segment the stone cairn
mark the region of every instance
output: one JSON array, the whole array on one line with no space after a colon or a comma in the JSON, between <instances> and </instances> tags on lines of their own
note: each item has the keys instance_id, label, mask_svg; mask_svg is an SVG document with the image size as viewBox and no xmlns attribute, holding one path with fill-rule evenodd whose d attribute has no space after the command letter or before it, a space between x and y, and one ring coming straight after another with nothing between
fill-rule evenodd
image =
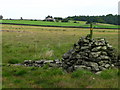
<instances>
[{"instance_id":1,"label":"stone cairn","mask_svg":"<svg viewBox=\"0 0 120 90\"><path fill-rule=\"evenodd\" d=\"M119 64L117 60L118 60L116 55L115 52L114 48L112 48L112 47L106 40L102 38L98 38L97 40L93 39L90 39L90 35L88 35L85 37L80 38L78 42L75 44L74 45L73 49L70 50L62 56L62 60L40 60L36 61L30 60L25 60L21 65L27 66L42 67L46 65L47 63L49 67L57 67L62 68L68 72L72 72L76 70L77 69L84 69L89 70L96 73L113 67L118 65Z\"/></svg>"},{"instance_id":2,"label":"stone cairn","mask_svg":"<svg viewBox=\"0 0 120 90\"><path fill-rule=\"evenodd\" d=\"M68 52L63 55L62 64L63 68L68 72L72 72L77 69L86 69L96 73L97 72L98 72L108 69L117 65L117 57L115 53L115 51L112 47L106 40L102 38L98 38L97 40L93 39L90 39L90 35L85 36L87 37L83 37L79 39L78 43L74 44L74 45L73 49L69 50Z\"/></svg>"}]
</instances>

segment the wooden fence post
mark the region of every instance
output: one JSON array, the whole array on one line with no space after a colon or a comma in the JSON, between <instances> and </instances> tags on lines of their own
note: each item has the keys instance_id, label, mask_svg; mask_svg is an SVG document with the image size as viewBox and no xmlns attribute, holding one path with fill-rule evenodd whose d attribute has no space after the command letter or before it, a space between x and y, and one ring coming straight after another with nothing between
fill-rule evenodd
<instances>
[{"instance_id":1,"label":"wooden fence post","mask_svg":"<svg viewBox=\"0 0 120 90\"><path fill-rule=\"evenodd\" d=\"M93 33L93 26L91 22L90 24L90 39L92 39Z\"/></svg>"}]
</instances>

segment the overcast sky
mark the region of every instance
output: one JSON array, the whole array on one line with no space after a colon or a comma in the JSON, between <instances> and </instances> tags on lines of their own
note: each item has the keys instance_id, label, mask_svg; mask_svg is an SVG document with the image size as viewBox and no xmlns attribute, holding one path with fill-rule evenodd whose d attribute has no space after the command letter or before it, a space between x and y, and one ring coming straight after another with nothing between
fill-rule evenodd
<instances>
[{"instance_id":1,"label":"overcast sky","mask_svg":"<svg viewBox=\"0 0 120 90\"><path fill-rule=\"evenodd\" d=\"M64 17L78 15L99 15L114 14L118 14L118 1L120 0L1 0L0 5L0 15L3 15L5 19L6 18L10 18L19 19L21 17L23 17L23 19L43 19L48 15L50 15L54 17Z\"/></svg>"}]
</instances>

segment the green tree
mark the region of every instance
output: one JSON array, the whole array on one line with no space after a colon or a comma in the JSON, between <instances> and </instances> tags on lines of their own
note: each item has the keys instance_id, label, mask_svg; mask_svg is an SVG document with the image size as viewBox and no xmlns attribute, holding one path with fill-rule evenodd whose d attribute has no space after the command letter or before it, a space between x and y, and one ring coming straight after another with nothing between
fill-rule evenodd
<instances>
[{"instance_id":1,"label":"green tree","mask_svg":"<svg viewBox=\"0 0 120 90\"><path fill-rule=\"evenodd\" d=\"M3 19L3 17L4 16L0 15L0 19Z\"/></svg>"},{"instance_id":2,"label":"green tree","mask_svg":"<svg viewBox=\"0 0 120 90\"><path fill-rule=\"evenodd\" d=\"M68 22L68 19L63 19L62 22Z\"/></svg>"},{"instance_id":3,"label":"green tree","mask_svg":"<svg viewBox=\"0 0 120 90\"><path fill-rule=\"evenodd\" d=\"M54 19L58 22L63 20L62 17L54 17Z\"/></svg>"},{"instance_id":4,"label":"green tree","mask_svg":"<svg viewBox=\"0 0 120 90\"><path fill-rule=\"evenodd\" d=\"M22 16L21 18L20 16L20 20L23 20Z\"/></svg>"}]
</instances>

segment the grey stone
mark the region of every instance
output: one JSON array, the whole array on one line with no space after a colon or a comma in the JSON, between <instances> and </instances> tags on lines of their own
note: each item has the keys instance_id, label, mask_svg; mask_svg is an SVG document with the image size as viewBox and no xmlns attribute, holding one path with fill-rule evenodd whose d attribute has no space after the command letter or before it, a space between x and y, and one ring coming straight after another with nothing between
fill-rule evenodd
<instances>
[{"instance_id":1,"label":"grey stone","mask_svg":"<svg viewBox=\"0 0 120 90\"><path fill-rule=\"evenodd\" d=\"M24 63L24 64L29 63L29 60L25 60Z\"/></svg>"},{"instance_id":2,"label":"grey stone","mask_svg":"<svg viewBox=\"0 0 120 90\"><path fill-rule=\"evenodd\" d=\"M89 46L85 46L81 47L81 50L84 50L89 48Z\"/></svg>"},{"instance_id":3,"label":"grey stone","mask_svg":"<svg viewBox=\"0 0 120 90\"><path fill-rule=\"evenodd\" d=\"M20 66L24 64L22 64L18 63L20 64L15 64L12 66Z\"/></svg>"},{"instance_id":4,"label":"grey stone","mask_svg":"<svg viewBox=\"0 0 120 90\"><path fill-rule=\"evenodd\" d=\"M72 49L68 51L68 54L72 54L76 52Z\"/></svg>"},{"instance_id":5,"label":"grey stone","mask_svg":"<svg viewBox=\"0 0 120 90\"><path fill-rule=\"evenodd\" d=\"M100 52L91 52L89 56L91 58L96 58L102 53Z\"/></svg>"},{"instance_id":6,"label":"grey stone","mask_svg":"<svg viewBox=\"0 0 120 90\"><path fill-rule=\"evenodd\" d=\"M109 60L109 57L104 55L101 55L100 58L102 60Z\"/></svg>"},{"instance_id":7,"label":"grey stone","mask_svg":"<svg viewBox=\"0 0 120 90\"><path fill-rule=\"evenodd\" d=\"M104 63L106 62L102 63L101 67L102 65L102 67L105 66L106 63Z\"/></svg>"},{"instance_id":8,"label":"grey stone","mask_svg":"<svg viewBox=\"0 0 120 90\"><path fill-rule=\"evenodd\" d=\"M100 67L104 62L102 61L100 61L98 63Z\"/></svg>"},{"instance_id":9,"label":"grey stone","mask_svg":"<svg viewBox=\"0 0 120 90\"><path fill-rule=\"evenodd\" d=\"M67 62L67 65L71 66L72 64L73 63Z\"/></svg>"},{"instance_id":10,"label":"grey stone","mask_svg":"<svg viewBox=\"0 0 120 90\"><path fill-rule=\"evenodd\" d=\"M89 43L89 40L85 39L82 41L85 43Z\"/></svg>"},{"instance_id":11,"label":"grey stone","mask_svg":"<svg viewBox=\"0 0 120 90\"><path fill-rule=\"evenodd\" d=\"M107 44L108 49L109 48L111 48L113 47L109 44Z\"/></svg>"},{"instance_id":12,"label":"grey stone","mask_svg":"<svg viewBox=\"0 0 120 90\"><path fill-rule=\"evenodd\" d=\"M77 59L80 59L81 57L80 53L79 55L78 53L76 56Z\"/></svg>"},{"instance_id":13,"label":"grey stone","mask_svg":"<svg viewBox=\"0 0 120 90\"><path fill-rule=\"evenodd\" d=\"M108 64L105 65L106 69L107 68L111 66Z\"/></svg>"},{"instance_id":14,"label":"grey stone","mask_svg":"<svg viewBox=\"0 0 120 90\"><path fill-rule=\"evenodd\" d=\"M54 63L54 61L52 60L46 60L45 59L44 64L49 63Z\"/></svg>"},{"instance_id":15,"label":"grey stone","mask_svg":"<svg viewBox=\"0 0 120 90\"><path fill-rule=\"evenodd\" d=\"M82 60L80 59L79 58L76 62L76 65L81 65L82 64Z\"/></svg>"},{"instance_id":16,"label":"grey stone","mask_svg":"<svg viewBox=\"0 0 120 90\"><path fill-rule=\"evenodd\" d=\"M114 67L116 65L112 64L111 66Z\"/></svg>"},{"instance_id":17,"label":"grey stone","mask_svg":"<svg viewBox=\"0 0 120 90\"><path fill-rule=\"evenodd\" d=\"M38 67L38 64L34 64L35 67Z\"/></svg>"},{"instance_id":18,"label":"grey stone","mask_svg":"<svg viewBox=\"0 0 120 90\"><path fill-rule=\"evenodd\" d=\"M68 59L69 58L69 54L67 53L66 52L63 56L64 59Z\"/></svg>"},{"instance_id":19,"label":"grey stone","mask_svg":"<svg viewBox=\"0 0 120 90\"><path fill-rule=\"evenodd\" d=\"M94 66L98 66L98 64L94 62L89 62L89 64L88 62L89 66L96 67Z\"/></svg>"},{"instance_id":20,"label":"grey stone","mask_svg":"<svg viewBox=\"0 0 120 90\"><path fill-rule=\"evenodd\" d=\"M101 46L99 46L92 49L93 52L98 51L101 49Z\"/></svg>"},{"instance_id":21,"label":"grey stone","mask_svg":"<svg viewBox=\"0 0 120 90\"><path fill-rule=\"evenodd\" d=\"M45 62L42 60L38 61L35 61L35 63L39 64L43 64Z\"/></svg>"},{"instance_id":22,"label":"grey stone","mask_svg":"<svg viewBox=\"0 0 120 90\"><path fill-rule=\"evenodd\" d=\"M87 56L88 54L89 53L81 52L77 55L80 55L82 57L83 56Z\"/></svg>"},{"instance_id":23,"label":"grey stone","mask_svg":"<svg viewBox=\"0 0 120 90\"><path fill-rule=\"evenodd\" d=\"M105 50L107 50L107 48L108 47L104 46L100 49Z\"/></svg>"},{"instance_id":24,"label":"grey stone","mask_svg":"<svg viewBox=\"0 0 120 90\"><path fill-rule=\"evenodd\" d=\"M101 70L97 67L99 66L92 66L92 71L96 71L94 72Z\"/></svg>"},{"instance_id":25,"label":"grey stone","mask_svg":"<svg viewBox=\"0 0 120 90\"><path fill-rule=\"evenodd\" d=\"M99 69L102 71L107 69L105 67L99 66Z\"/></svg>"},{"instance_id":26,"label":"grey stone","mask_svg":"<svg viewBox=\"0 0 120 90\"><path fill-rule=\"evenodd\" d=\"M99 73L100 75L102 71L97 71L99 72L94 73L98 75Z\"/></svg>"},{"instance_id":27,"label":"grey stone","mask_svg":"<svg viewBox=\"0 0 120 90\"><path fill-rule=\"evenodd\" d=\"M107 52L102 51L101 54L102 55L108 56L106 55L108 55Z\"/></svg>"},{"instance_id":28,"label":"grey stone","mask_svg":"<svg viewBox=\"0 0 120 90\"><path fill-rule=\"evenodd\" d=\"M73 72L74 70L74 68L72 66L67 68L67 72Z\"/></svg>"},{"instance_id":29,"label":"grey stone","mask_svg":"<svg viewBox=\"0 0 120 90\"><path fill-rule=\"evenodd\" d=\"M58 67L58 65L56 64L50 63L49 66L52 67Z\"/></svg>"},{"instance_id":30,"label":"grey stone","mask_svg":"<svg viewBox=\"0 0 120 90\"><path fill-rule=\"evenodd\" d=\"M86 69L91 71L92 70L91 67L86 67Z\"/></svg>"},{"instance_id":31,"label":"grey stone","mask_svg":"<svg viewBox=\"0 0 120 90\"><path fill-rule=\"evenodd\" d=\"M74 68L77 69L85 69L87 67L84 65L75 65Z\"/></svg>"},{"instance_id":32,"label":"grey stone","mask_svg":"<svg viewBox=\"0 0 120 90\"><path fill-rule=\"evenodd\" d=\"M89 63L85 61L82 61L82 64L86 66L90 66L88 65Z\"/></svg>"}]
</instances>

